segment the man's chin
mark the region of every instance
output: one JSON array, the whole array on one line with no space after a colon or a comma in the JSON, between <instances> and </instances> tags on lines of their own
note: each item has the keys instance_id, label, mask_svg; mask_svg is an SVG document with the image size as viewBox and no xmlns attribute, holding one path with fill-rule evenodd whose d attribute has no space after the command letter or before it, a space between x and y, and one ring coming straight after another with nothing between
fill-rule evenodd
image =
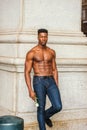
<instances>
[{"instance_id":1,"label":"man's chin","mask_svg":"<svg viewBox=\"0 0 87 130\"><path fill-rule=\"evenodd\" d=\"M42 46L46 46L46 43L42 43Z\"/></svg>"}]
</instances>

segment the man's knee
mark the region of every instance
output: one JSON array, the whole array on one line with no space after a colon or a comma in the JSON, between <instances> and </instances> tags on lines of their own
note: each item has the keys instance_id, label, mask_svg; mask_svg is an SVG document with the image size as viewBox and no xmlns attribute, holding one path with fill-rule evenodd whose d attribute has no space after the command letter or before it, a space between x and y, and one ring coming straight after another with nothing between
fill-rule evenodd
<instances>
[{"instance_id":1,"label":"man's knee","mask_svg":"<svg viewBox=\"0 0 87 130\"><path fill-rule=\"evenodd\" d=\"M45 112L45 111L44 107L40 106L39 106L37 110L37 112L44 114Z\"/></svg>"},{"instance_id":2,"label":"man's knee","mask_svg":"<svg viewBox=\"0 0 87 130\"><path fill-rule=\"evenodd\" d=\"M56 112L60 112L62 109L62 104L61 104L57 106L55 106L55 110Z\"/></svg>"}]
</instances>

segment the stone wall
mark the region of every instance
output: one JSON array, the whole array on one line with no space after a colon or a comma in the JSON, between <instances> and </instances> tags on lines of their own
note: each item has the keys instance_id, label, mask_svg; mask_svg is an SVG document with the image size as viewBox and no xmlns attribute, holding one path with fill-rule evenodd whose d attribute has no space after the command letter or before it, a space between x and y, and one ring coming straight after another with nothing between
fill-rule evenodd
<instances>
[{"instance_id":1,"label":"stone wall","mask_svg":"<svg viewBox=\"0 0 87 130\"><path fill-rule=\"evenodd\" d=\"M36 116L36 108L34 102L30 99L24 77L24 66L25 58L27 51L37 44L37 29L43 27L49 29L49 35L48 46L52 48L56 51L56 58L57 66L59 74L59 86L61 94L63 105L63 110L57 114L52 117L54 124L53 130L58 130L56 129L65 130L87 130L87 123L86 125L87 118L87 101L86 103L87 95L87 86L86 88L87 80L87 39L81 31L81 0L64 0L62 1L58 0L52 1L48 0L44 0L44 2L41 0L36 1L32 0L4 0L0 2L0 6L1 4L0 11L0 115L10 114L19 116L24 118L25 122L25 130L29 130L33 129L37 130L38 128ZM47 98L47 104L46 109L51 104ZM34 75L32 71L31 76Z\"/></svg>"}]
</instances>

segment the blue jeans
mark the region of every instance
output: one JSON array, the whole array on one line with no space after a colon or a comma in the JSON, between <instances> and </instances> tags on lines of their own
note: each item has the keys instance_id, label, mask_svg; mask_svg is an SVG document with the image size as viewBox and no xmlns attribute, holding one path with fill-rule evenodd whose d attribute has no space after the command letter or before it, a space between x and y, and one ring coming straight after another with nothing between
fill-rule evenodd
<instances>
[{"instance_id":1,"label":"blue jeans","mask_svg":"<svg viewBox=\"0 0 87 130\"><path fill-rule=\"evenodd\" d=\"M37 109L37 117L39 125L40 130L46 130L45 121L47 119L54 115L55 113L59 112L62 108L62 104L59 90L57 85L56 84L54 79L53 76L34 76L33 79L33 87L35 92L38 99L39 107ZM48 97L52 105L49 109L45 110L46 99L46 95L48 95Z\"/></svg>"}]
</instances>

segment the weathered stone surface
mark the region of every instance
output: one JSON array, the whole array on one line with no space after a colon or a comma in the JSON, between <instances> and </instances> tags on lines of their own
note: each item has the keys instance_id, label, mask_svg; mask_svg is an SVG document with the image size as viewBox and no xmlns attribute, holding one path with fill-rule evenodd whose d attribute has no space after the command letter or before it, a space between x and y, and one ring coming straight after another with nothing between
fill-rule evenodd
<instances>
[{"instance_id":1,"label":"weathered stone surface","mask_svg":"<svg viewBox=\"0 0 87 130\"><path fill-rule=\"evenodd\" d=\"M71 120L63 121L53 122L53 126L54 127L50 128L47 126L46 125L47 129L48 130L86 130L87 128L87 119L83 119L85 120ZM38 125L39 124L34 123L33 124L25 125L25 129L23 130L39 130Z\"/></svg>"},{"instance_id":2,"label":"weathered stone surface","mask_svg":"<svg viewBox=\"0 0 87 130\"><path fill-rule=\"evenodd\" d=\"M63 104L63 110L59 113L53 116L52 118L54 125L51 130L87 130L87 101L86 103L87 95L87 39L81 31L81 0L64 0L62 1L58 0L52 1L48 0L44 0L44 2L41 0L33 1L35 0L4 0L0 2L0 59L0 115L10 114L13 115L17 115L24 118L25 124L25 130L38 130L37 118L36 113L36 108L34 103L29 97L27 86L26 87L24 76L24 66L25 58L27 51L31 49L33 46L37 45L37 29L41 27L46 27L49 31L49 35L48 46L56 51L56 57L57 65L59 73L59 87ZM46 108L48 108L50 105L49 99L47 97L47 104ZM34 75L32 71L31 76ZM49 130L48 126L46 130Z\"/></svg>"}]
</instances>

